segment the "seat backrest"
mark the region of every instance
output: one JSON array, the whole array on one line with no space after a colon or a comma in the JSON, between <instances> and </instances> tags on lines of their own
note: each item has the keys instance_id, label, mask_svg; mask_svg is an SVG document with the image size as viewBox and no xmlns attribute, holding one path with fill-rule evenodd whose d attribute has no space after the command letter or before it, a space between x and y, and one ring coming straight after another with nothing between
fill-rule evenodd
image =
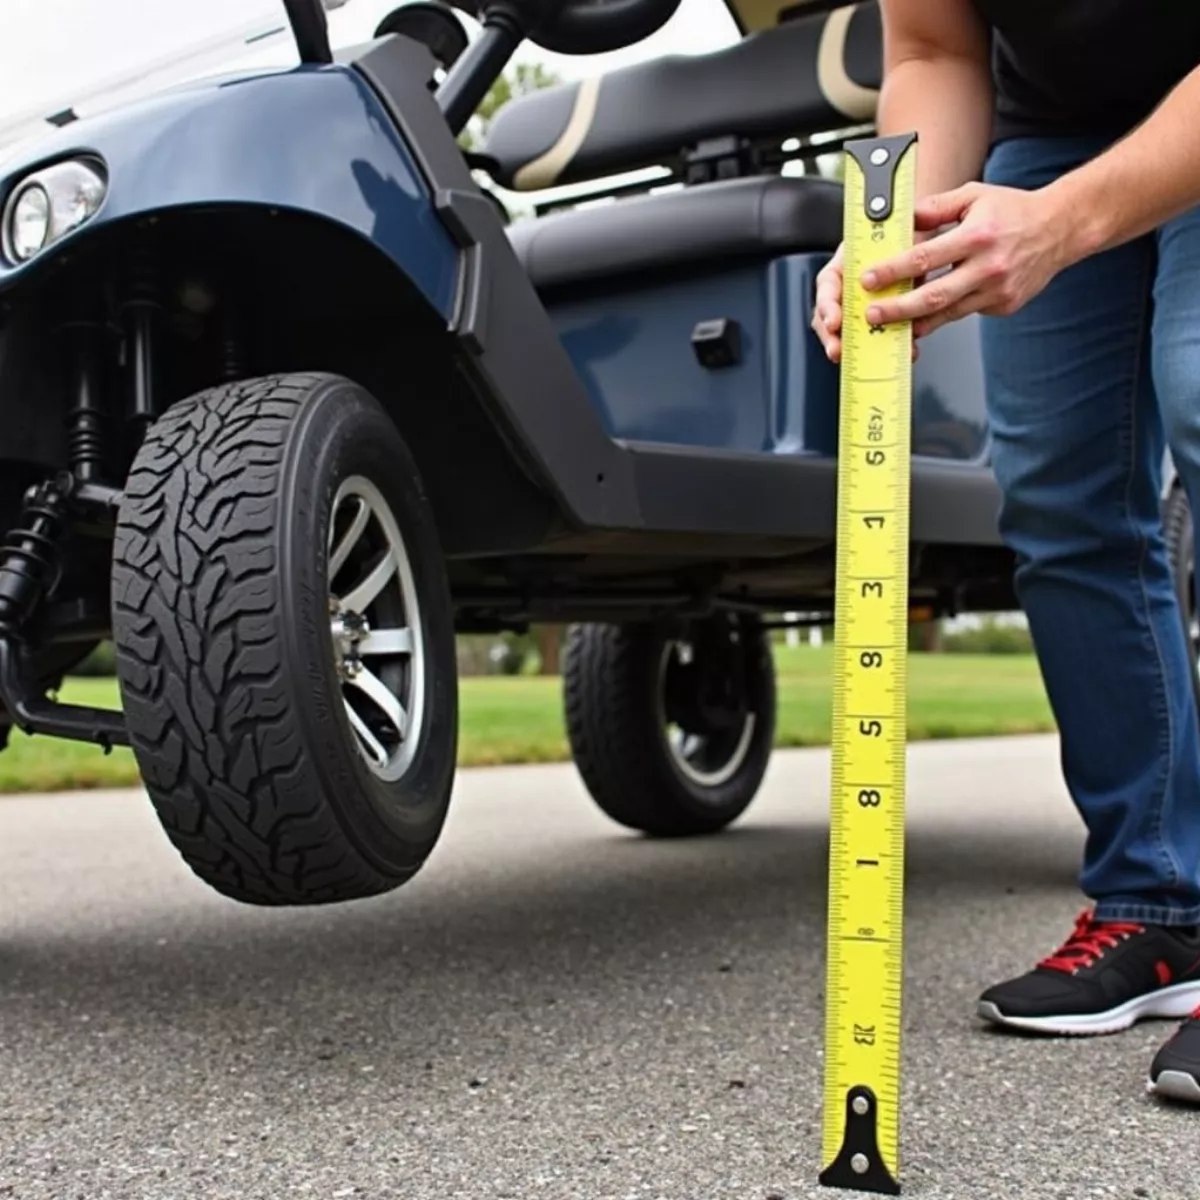
<instances>
[{"instance_id":1,"label":"seat backrest","mask_svg":"<svg viewBox=\"0 0 1200 1200\"><path fill-rule=\"evenodd\" d=\"M882 71L882 24L875 0L797 16L777 28L764 30L718 52L694 56L674 55L520 97L498 111L481 152L496 183L513 190L530 191L673 163L684 151L705 140L730 136L758 140L811 136L873 121Z\"/></svg>"}]
</instances>

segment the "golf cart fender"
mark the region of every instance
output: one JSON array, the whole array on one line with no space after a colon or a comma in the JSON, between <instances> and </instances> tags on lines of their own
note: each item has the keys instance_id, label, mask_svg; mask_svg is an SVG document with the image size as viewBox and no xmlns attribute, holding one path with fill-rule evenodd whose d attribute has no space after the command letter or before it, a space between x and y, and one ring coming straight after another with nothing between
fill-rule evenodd
<instances>
[{"instance_id":1,"label":"golf cart fender","mask_svg":"<svg viewBox=\"0 0 1200 1200\"><path fill-rule=\"evenodd\" d=\"M363 78L345 66L293 70L196 84L54 130L23 153L0 164L0 203L32 172L56 162L75 158L99 160L107 177L107 192L96 216L21 267L0 258L0 295L70 252L71 248L120 222L135 221L174 211L249 206L296 212L337 224L361 235L407 277L436 312L449 321L455 302L460 252L441 223L415 163Z\"/></svg>"},{"instance_id":2,"label":"golf cart fender","mask_svg":"<svg viewBox=\"0 0 1200 1200\"><path fill-rule=\"evenodd\" d=\"M510 244L496 208L475 181L430 89L435 64L425 46L394 36L355 49L334 65L265 72L186 86L110 113L65 125L19 156L0 163L0 206L20 181L41 167L76 156L98 158L108 174L108 192L94 217L19 268L0 259L0 307L7 292L108 228L186 211L260 208L302 214L352 231L411 283L463 349L471 382L518 468L553 497L568 521L575 525L635 528L643 525L630 452L608 436L544 308Z\"/></svg>"}]
</instances>

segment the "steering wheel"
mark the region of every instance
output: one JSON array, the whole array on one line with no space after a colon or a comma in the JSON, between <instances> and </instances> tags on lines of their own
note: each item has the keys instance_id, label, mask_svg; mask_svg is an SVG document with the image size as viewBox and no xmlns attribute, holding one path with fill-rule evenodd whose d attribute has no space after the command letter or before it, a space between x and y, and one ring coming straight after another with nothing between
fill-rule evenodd
<instances>
[{"instance_id":1,"label":"steering wheel","mask_svg":"<svg viewBox=\"0 0 1200 1200\"><path fill-rule=\"evenodd\" d=\"M425 45L443 69L449 70L468 47L467 33L449 5L438 0L416 0L396 9L382 19L375 30L375 38L381 38L391 34L407 36Z\"/></svg>"},{"instance_id":2,"label":"steering wheel","mask_svg":"<svg viewBox=\"0 0 1200 1200\"><path fill-rule=\"evenodd\" d=\"M549 14L530 33L530 40L553 53L586 55L604 53L629 46L648 38L669 21L679 7L681 0L566 0L558 5L551 2Z\"/></svg>"}]
</instances>

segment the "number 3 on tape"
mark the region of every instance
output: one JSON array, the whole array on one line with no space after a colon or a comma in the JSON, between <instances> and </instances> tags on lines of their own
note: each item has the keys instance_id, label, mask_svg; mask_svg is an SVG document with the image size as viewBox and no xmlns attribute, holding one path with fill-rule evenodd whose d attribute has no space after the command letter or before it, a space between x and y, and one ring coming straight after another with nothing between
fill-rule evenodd
<instances>
[{"instance_id":1,"label":"number 3 on tape","mask_svg":"<svg viewBox=\"0 0 1200 1200\"><path fill-rule=\"evenodd\" d=\"M830 860L828 909L822 1185L859 1191L899 1194L900 1046L903 968L903 890L905 835L910 442L911 436L912 330L908 322L871 327L865 319L868 298L858 281L866 267L908 248L913 239L916 135L851 140L845 147L843 348L840 373ZM912 286L906 282L887 290L893 294Z\"/></svg>"}]
</instances>

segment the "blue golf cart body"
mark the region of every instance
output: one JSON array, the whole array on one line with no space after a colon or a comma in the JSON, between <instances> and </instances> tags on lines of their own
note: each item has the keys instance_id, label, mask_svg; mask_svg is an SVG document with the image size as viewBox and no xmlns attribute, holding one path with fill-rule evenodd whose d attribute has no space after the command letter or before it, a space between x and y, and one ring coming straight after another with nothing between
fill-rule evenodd
<instances>
[{"instance_id":1,"label":"blue golf cart body","mask_svg":"<svg viewBox=\"0 0 1200 1200\"><path fill-rule=\"evenodd\" d=\"M773 628L833 619L838 375L809 330L814 278L841 238L841 184L817 170L847 137L869 134L881 67L876 4L803 5L741 21L742 39L713 54L659 59L519 98L499 112L482 147L465 152L459 134L523 37L575 54L615 48L654 33L679 0L457 3L482 26L471 43L446 4L403 4L367 43L332 53L319 0L287 0L300 64L184 85L93 118L67 122L0 163L0 530L11 530L0 551L0 728L132 746L164 828L200 878L232 898L255 903L318 903L380 893L412 877L435 845L449 801L457 734L454 634L567 624L564 667L567 733L585 785L614 821L652 835L715 833L744 811L762 779L774 732ZM925 615L1013 607L1010 558L998 534L976 324L967 319L925 342L914 376L911 601ZM49 695L66 670L106 638L116 643L122 714L63 705ZM548 198L536 215L509 219L502 195ZM287 771L269 768L286 744Z\"/></svg>"},{"instance_id":2,"label":"blue golf cart body","mask_svg":"<svg viewBox=\"0 0 1200 1200\"><path fill-rule=\"evenodd\" d=\"M725 545L739 558L761 537L828 542L831 530L838 374L807 329L815 274L841 236L840 185L812 174L787 176L758 166L754 145L836 131L848 121L821 93L817 67L826 26L844 14L820 12L693 61L662 59L599 80L593 125L556 183L586 181L664 161L695 181L674 194L649 194L503 228L428 89L434 63L425 48L394 36L323 62L195 84L56 130L4 165L4 193L56 161L93 160L106 178L105 200L90 220L23 265L0 260L0 296L33 297L114 262L166 244L223 273L245 307L295 326L293 308L305 310L305 336L246 347L254 369L338 368L363 381L385 397L444 367L402 352L415 320L438 326L447 349L488 374L503 438L517 438L522 450L480 449L502 475L532 455L541 477L509 484L544 511L536 530L512 519L501 496L463 496L461 453L436 453L422 468L430 482L445 470L457 496L442 512L452 553L534 551L606 530L632 545L674 534ZM994 546L996 494L990 477L975 327L967 321L935 338L917 368L914 390L914 539L924 544ZM522 186L522 168L549 151L575 108L582 85L574 84L511 102L472 165L486 164L502 187ZM877 72L878 14L870 3L851 7L845 54L862 44L868 88ZM24 422L26 437L18 458L61 463L65 422ZM736 362L706 366L692 334L714 320L739 339ZM784 582L782 596L811 608L830 585L827 578ZM374 327L348 331L346 303L375 309ZM0 420L29 400L17 384L0 390ZM968 605L973 573L949 585L943 604ZM376 340L388 311L394 316L390 363ZM751 107L754 128L737 127L741 102ZM178 384L184 396L210 381L201 376Z\"/></svg>"}]
</instances>

